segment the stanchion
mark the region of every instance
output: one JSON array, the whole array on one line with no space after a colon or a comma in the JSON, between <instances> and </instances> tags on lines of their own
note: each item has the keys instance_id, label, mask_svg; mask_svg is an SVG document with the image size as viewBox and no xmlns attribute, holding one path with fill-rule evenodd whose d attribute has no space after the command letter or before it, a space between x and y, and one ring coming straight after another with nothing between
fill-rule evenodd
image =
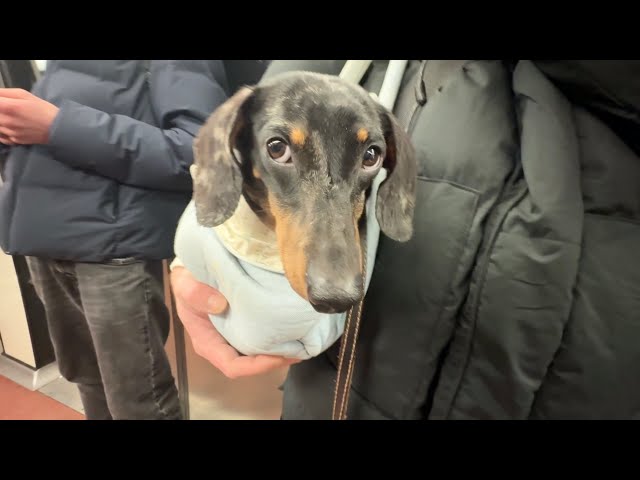
<instances>
[{"instance_id":1,"label":"stanchion","mask_svg":"<svg viewBox=\"0 0 640 480\"><path fill-rule=\"evenodd\" d=\"M169 261L165 260L163 263L165 296L165 300L170 314L170 319L174 335L174 342L176 358L176 375L182 415L184 420L190 419L189 402L189 393L187 369L186 345L185 340L184 327L178 316L175 304L175 298L171 289Z\"/></svg>"}]
</instances>

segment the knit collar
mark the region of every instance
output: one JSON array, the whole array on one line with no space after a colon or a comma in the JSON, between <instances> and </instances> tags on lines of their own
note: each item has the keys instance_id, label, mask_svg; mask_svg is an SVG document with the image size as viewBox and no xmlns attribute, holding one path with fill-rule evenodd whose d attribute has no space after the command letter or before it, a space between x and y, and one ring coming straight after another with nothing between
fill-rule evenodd
<instances>
[{"instance_id":1,"label":"knit collar","mask_svg":"<svg viewBox=\"0 0 640 480\"><path fill-rule=\"evenodd\" d=\"M276 236L274 231L265 225L250 207L243 195L241 195L239 203L233 215L222 224L214 228L218 237L225 247L234 255L240 259L256 266L278 273L285 274L281 259Z\"/></svg>"}]
</instances>

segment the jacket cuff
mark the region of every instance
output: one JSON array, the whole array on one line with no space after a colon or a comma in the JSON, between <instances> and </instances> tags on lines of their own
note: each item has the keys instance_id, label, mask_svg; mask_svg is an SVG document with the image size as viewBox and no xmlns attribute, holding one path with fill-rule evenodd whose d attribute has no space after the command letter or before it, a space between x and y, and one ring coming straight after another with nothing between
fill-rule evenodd
<instances>
[{"instance_id":1,"label":"jacket cuff","mask_svg":"<svg viewBox=\"0 0 640 480\"><path fill-rule=\"evenodd\" d=\"M69 109L74 102L67 100L63 100L61 104L58 107L59 110L52 123L49 130L49 145L53 147L59 147L64 146L66 135L65 131L68 130L68 126L64 126L68 121L69 116L67 113Z\"/></svg>"}]
</instances>

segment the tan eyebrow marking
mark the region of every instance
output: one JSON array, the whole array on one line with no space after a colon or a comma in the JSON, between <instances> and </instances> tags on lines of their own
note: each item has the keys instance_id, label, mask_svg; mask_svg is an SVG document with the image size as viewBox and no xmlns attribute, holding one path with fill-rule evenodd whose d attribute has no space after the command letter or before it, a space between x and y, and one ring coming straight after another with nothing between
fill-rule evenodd
<instances>
[{"instance_id":1,"label":"tan eyebrow marking","mask_svg":"<svg viewBox=\"0 0 640 480\"><path fill-rule=\"evenodd\" d=\"M305 143L306 137L304 132L299 128L294 128L291 130L290 137L292 142L296 145L301 146Z\"/></svg>"}]
</instances>

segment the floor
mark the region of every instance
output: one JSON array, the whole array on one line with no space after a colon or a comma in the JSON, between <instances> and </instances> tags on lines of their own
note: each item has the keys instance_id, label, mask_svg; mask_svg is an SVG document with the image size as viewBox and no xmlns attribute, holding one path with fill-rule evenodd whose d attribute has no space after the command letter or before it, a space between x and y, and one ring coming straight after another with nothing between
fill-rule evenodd
<instances>
[{"instance_id":1,"label":"floor","mask_svg":"<svg viewBox=\"0 0 640 480\"><path fill-rule=\"evenodd\" d=\"M204 359L195 354L188 336L186 342L186 354L189 388L188 392L190 420L276 420L280 418L282 393L279 389L286 375L286 368L255 377L231 380L225 377ZM21 384L6 377L16 378L15 367L7 357L0 357L0 420L84 420L84 411L76 387L57 374L53 375L53 379L35 390L28 388L28 379L18 378ZM176 361L173 328L167 343L167 351L172 368L176 376ZM0 342L0 355L2 350Z\"/></svg>"},{"instance_id":2,"label":"floor","mask_svg":"<svg viewBox=\"0 0 640 480\"><path fill-rule=\"evenodd\" d=\"M19 364L3 355L3 347L0 340L0 420L84 420L84 411L76 388L60 376L55 365L49 365L46 369L44 381L33 380L33 372L25 366ZM31 388L34 383L45 383L37 388Z\"/></svg>"},{"instance_id":3,"label":"floor","mask_svg":"<svg viewBox=\"0 0 640 480\"><path fill-rule=\"evenodd\" d=\"M83 420L85 415L48 395L44 392L30 390L3 376L0 376L0 397L2 401L0 405L0 420Z\"/></svg>"}]
</instances>

